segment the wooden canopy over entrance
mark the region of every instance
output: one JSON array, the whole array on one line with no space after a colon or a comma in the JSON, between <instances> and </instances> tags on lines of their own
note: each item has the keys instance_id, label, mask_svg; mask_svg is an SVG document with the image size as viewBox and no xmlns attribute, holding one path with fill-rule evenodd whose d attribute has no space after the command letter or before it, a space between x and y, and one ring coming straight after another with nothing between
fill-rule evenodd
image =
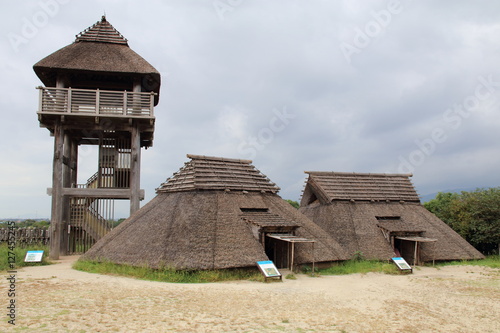
<instances>
[{"instance_id":1,"label":"wooden canopy over entrance","mask_svg":"<svg viewBox=\"0 0 500 333\"><path fill-rule=\"evenodd\" d=\"M311 252L312 250L312 271L314 272L315 263L314 256L314 244L316 241L312 239L309 239L289 234L266 234L267 237L289 243L287 247L288 252L287 256L289 259L289 264L290 264L289 268L293 273L294 261L295 243L311 243L312 247Z\"/></svg>"}]
</instances>

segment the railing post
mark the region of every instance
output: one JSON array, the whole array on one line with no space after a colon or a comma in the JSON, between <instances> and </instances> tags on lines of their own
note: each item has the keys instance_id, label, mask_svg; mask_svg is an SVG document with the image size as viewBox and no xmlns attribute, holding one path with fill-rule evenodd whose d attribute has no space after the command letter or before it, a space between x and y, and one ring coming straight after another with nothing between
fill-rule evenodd
<instances>
[{"instance_id":1,"label":"railing post","mask_svg":"<svg viewBox=\"0 0 500 333\"><path fill-rule=\"evenodd\" d=\"M127 91L124 91L123 96L123 115L126 116L127 114Z\"/></svg>"},{"instance_id":2,"label":"railing post","mask_svg":"<svg viewBox=\"0 0 500 333\"><path fill-rule=\"evenodd\" d=\"M43 97L44 89L41 87L37 87L37 90L38 88L40 93L39 96L39 112L42 112L43 110Z\"/></svg>"},{"instance_id":3,"label":"railing post","mask_svg":"<svg viewBox=\"0 0 500 333\"><path fill-rule=\"evenodd\" d=\"M68 106L67 112L70 113L71 113L72 103L72 92L71 88L68 88L68 92L67 96Z\"/></svg>"},{"instance_id":4,"label":"railing post","mask_svg":"<svg viewBox=\"0 0 500 333\"><path fill-rule=\"evenodd\" d=\"M151 92L150 99L150 105L149 116L154 116L154 97L155 93L153 92Z\"/></svg>"},{"instance_id":5,"label":"railing post","mask_svg":"<svg viewBox=\"0 0 500 333\"><path fill-rule=\"evenodd\" d=\"M99 114L100 112L100 92L98 88L96 91L96 114Z\"/></svg>"}]
</instances>

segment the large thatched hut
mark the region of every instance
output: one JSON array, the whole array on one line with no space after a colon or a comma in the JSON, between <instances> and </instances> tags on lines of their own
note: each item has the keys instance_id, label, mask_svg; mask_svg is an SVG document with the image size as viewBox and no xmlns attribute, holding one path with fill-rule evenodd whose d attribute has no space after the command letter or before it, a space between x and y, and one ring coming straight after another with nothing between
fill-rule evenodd
<instances>
[{"instance_id":1,"label":"large thatched hut","mask_svg":"<svg viewBox=\"0 0 500 333\"><path fill-rule=\"evenodd\" d=\"M329 233L351 256L360 251L366 258L385 260L395 256L403 256L410 264L436 260L474 259L483 258L482 254L473 247L442 221L423 207L410 179L411 174L376 174L329 172L307 172L308 177L300 205L300 211Z\"/></svg>"},{"instance_id":2,"label":"large thatched hut","mask_svg":"<svg viewBox=\"0 0 500 333\"><path fill-rule=\"evenodd\" d=\"M188 155L191 160L157 189L157 196L98 242L83 257L87 259L106 260L121 264L138 265L147 265L154 268L165 266L188 270L229 268L255 266L257 261L273 260L278 268L289 267L293 264L306 264L314 262L328 262L347 259L345 252L333 238L278 195L279 188L253 166L249 160L244 160Z\"/></svg>"}]
</instances>

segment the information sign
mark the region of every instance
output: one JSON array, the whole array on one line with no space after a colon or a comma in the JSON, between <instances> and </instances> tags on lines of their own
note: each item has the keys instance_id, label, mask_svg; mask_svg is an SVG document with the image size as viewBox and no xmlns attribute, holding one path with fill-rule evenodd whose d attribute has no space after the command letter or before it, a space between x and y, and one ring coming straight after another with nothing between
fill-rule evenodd
<instances>
[{"instance_id":1,"label":"information sign","mask_svg":"<svg viewBox=\"0 0 500 333\"><path fill-rule=\"evenodd\" d=\"M266 278L278 277L281 278L281 274L278 270L275 265L272 261L258 261L257 264L259 268Z\"/></svg>"},{"instance_id":2,"label":"information sign","mask_svg":"<svg viewBox=\"0 0 500 333\"><path fill-rule=\"evenodd\" d=\"M391 258L396 265L397 265L400 270L412 270L411 266L406 262L404 258L400 257L393 257L395 258Z\"/></svg>"},{"instance_id":3,"label":"information sign","mask_svg":"<svg viewBox=\"0 0 500 333\"><path fill-rule=\"evenodd\" d=\"M41 251L27 251L26 256L24 261L27 262L41 262L42 260L44 251L40 250Z\"/></svg>"}]
</instances>

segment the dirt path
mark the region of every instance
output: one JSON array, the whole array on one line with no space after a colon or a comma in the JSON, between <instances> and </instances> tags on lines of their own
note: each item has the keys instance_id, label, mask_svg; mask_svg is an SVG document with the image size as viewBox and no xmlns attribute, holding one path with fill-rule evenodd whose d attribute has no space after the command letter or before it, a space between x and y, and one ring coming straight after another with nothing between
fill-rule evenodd
<instances>
[{"instance_id":1,"label":"dirt path","mask_svg":"<svg viewBox=\"0 0 500 333\"><path fill-rule=\"evenodd\" d=\"M500 270L469 266L451 266L439 269L426 267L418 269L412 275L396 276L377 274L312 277L299 275L297 280L284 279L283 283L236 282L203 284L178 284L144 281L129 278L92 274L73 270L70 265L78 257L65 257L54 265L22 268L17 273L17 312L15 330L42 332L270 332L500 332ZM4 315L3 327L12 328ZM9 304L4 291L5 305Z\"/></svg>"}]
</instances>

